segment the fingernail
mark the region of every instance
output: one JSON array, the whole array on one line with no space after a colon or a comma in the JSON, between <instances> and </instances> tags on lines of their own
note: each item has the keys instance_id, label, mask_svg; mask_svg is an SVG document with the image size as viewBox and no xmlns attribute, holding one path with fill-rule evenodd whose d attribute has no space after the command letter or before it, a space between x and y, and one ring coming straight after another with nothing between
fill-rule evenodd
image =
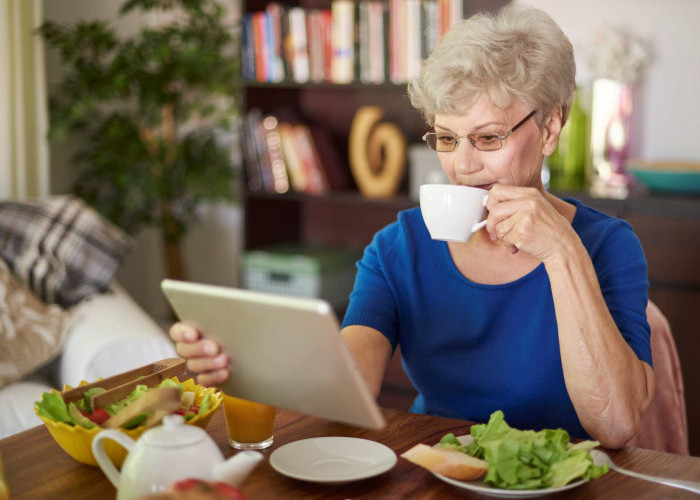
<instances>
[{"instance_id":1,"label":"fingernail","mask_svg":"<svg viewBox=\"0 0 700 500\"><path fill-rule=\"evenodd\" d=\"M216 345L210 342L207 342L204 347L204 350L205 354L209 355L213 355L217 354L218 350Z\"/></svg>"}]
</instances>

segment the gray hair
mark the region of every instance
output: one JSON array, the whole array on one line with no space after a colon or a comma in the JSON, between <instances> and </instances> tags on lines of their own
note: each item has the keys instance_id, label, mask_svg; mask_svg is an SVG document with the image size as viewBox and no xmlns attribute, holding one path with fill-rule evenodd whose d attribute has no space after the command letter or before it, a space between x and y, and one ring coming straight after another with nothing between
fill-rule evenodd
<instances>
[{"instance_id":1,"label":"gray hair","mask_svg":"<svg viewBox=\"0 0 700 500\"><path fill-rule=\"evenodd\" d=\"M510 4L495 14L479 13L455 25L425 62L419 77L408 84L408 91L412 106L421 112L429 127L434 125L435 114L461 114L469 108L480 93L487 93L495 105L506 108L515 98L539 111L535 118L540 127L552 111L562 108L562 125L566 122L573 98L576 71L572 44L552 18L541 10L519 4Z\"/></svg>"}]
</instances>

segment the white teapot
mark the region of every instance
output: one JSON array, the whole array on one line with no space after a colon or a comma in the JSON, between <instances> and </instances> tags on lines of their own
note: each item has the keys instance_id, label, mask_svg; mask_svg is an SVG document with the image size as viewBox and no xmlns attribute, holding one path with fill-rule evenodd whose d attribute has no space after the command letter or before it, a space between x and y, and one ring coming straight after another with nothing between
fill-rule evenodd
<instances>
[{"instance_id":1,"label":"white teapot","mask_svg":"<svg viewBox=\"0 0 700 500\"><path fill-rule=\"evenodd\" d=\"M116 500L126 500L135 499L160 492L175 482L189 478L195 478L211 481L222 481L237 487L262 459L264 455L255 451L243 451L226 460L216 444L203 429L193 425L186 425L181 415L169 415L163 418L163 425L148 430L136 441L116 429L104 430L96 435L92 443L92 451L100 467L118 491ZM104 439L112 439L127 449L128 453L120 473L106 454L103 443Z\"/></svg>"}]
</instances>

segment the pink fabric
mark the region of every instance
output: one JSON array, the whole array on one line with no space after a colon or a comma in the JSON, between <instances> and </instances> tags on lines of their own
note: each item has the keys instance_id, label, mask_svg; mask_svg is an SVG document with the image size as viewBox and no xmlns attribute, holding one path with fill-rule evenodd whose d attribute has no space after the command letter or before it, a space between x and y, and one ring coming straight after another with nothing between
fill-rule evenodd
<instances>
[{"instance_id":1,"label":"pink fabric","mask_svg":"<svg viewBox=\"0 0 700 500\"><path fill-rule=\"evenodd\" d=\"M687 421L683 383L679 359L670 326L666 318L656 305L649 300L647 311L647 315L651 330L651 344L656 382L656 389L654 397L644 417L638 434L627 444L631 446L656 450L685 455L689 455Z\"/></svg>"}]
</instances>

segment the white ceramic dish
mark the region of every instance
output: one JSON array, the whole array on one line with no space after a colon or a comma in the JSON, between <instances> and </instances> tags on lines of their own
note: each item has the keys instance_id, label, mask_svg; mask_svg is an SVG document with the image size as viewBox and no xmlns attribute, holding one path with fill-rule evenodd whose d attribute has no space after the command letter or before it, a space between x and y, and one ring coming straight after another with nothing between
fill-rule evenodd
<instances>
[{"instance_id":1,"label":"white ceramic dish","mask_svg":"<svg viewBox=\"0 0 700 500\"><path fill-rule=\"evenodd\" d=\"M467 481L456 480L439 474L433 473L434 476L454 486L481 494L487 496L506 498L532 498L562 492L579 486L585 483L583 479L561 487L531 490L511 490L494 487L484 483L483 480ZM457 436L457 439L464 444L471 444L474 438L470 435Z\"/></svg>"},{"instance_id":2,"label":"white ceramic dish","mask_svg":"<svg viewBox=\"0 0 700 500\"><path fill-rule=\"evenodd\" d=\"M339 484L369 478L390 470L397 462L396 454L390 448L374 441L356 438L342 437L320 437L296 441L282 446L274 451L270 457L270 465L278 472L291 478L325 484Z\"/></svg>"}]
</instances>

